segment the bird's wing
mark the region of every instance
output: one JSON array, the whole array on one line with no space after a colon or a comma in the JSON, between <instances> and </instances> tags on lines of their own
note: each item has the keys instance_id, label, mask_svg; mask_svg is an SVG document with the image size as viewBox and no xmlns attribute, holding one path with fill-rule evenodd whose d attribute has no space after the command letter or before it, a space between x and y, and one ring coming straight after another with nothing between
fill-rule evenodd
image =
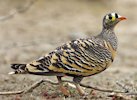
<instances>
[{"instance_id":1,"label":"bird's wing","mask_svg":"<svg viewBox=\"0 0 137 100\"><path fill-rule=\"evenodd\" d=\"M62 73L72 75L76 75L87 76L95 74L104 70L110 64L111 60L111 53L106 47L103 42L96 41L95 37L91 39L79 39L71 41L57 48L52 52L45 56L27 65L27 68L29 72L42 74L53 73Z\"/></svg>"}]
</instances>

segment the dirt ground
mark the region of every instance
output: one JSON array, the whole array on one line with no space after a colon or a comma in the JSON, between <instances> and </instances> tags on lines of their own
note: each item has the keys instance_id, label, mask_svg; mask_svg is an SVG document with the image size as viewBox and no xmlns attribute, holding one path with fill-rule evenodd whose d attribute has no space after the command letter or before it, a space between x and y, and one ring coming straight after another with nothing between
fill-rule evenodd
<instances>
[{"instance_id":1,"label":"dirt ground","mask_svg":"<svg viewBox=\"0 0 137 100\"><path fill-rule=\"evenodd\" d=\"M11 71L10 64L13 63L26 63L38 58L43 55L49 52L58 46L68 41L73 39L87 37L98 34L101 30L102 26L102 19L104 15L110 12L116 12L123 16L127 17L128 20L119 23L115 29L119 42L118 50L117 55L113 64L105 71L97 75L85 78L82 82L83 83L102 88L117 90L123 91L123 88L116 84L118 82L124 85L131 92L137 92L137 29L137 0L74 0L37 0L27 11L20 13L15 14L14 17L10 18L6 20L0 20L0 75L0 91L9 91L20 90L32 84L38 80L42 78L48 78L56 81L56 78L53 76L47 76L23 75L7 75ZM44 83L33 91L24 95L8 95L4 96L0 95L0 100L54 100L77 100L82 99L75 90L70 88L72 95L67 98L64 97L57 87L46 83ZM12 12L14 8L18 9L23 7L28 4L30 0L0 0L0 16L5 16ZM106 93L95 91L95 95L91 95L88 99L99 100L112 100L113 98L107 96L111 93ZM128 100L137 100L137 96L123 96ZM90 91L90 89L85 89L86 93Z\"/></svg>"}]
</instances>

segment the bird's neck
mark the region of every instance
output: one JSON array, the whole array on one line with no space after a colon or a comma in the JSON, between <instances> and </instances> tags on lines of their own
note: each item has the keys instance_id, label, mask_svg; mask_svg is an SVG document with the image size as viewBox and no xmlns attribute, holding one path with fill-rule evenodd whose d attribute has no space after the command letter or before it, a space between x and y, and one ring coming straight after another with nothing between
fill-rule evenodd
<instances>
[{"instance_id":1,"label":"bird's neck","mask_svg":"<svg viewBox=\"0 0 137 100\"><path fill-rule=\"evenodd\" d=\"M102 32L97 36L100 38L101 38L110 43L114 50L118 49L117 48L117 41L118 43L116 35L114 32L114 28L108 28L110 29L104 28L103 27Z\"/></svg>"}]
</instances>

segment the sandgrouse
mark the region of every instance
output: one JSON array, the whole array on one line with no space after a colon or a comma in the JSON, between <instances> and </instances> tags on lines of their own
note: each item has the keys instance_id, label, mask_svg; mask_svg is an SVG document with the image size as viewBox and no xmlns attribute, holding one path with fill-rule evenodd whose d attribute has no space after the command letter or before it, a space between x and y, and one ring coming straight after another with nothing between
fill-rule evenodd
<instances>
[{"instance_id":1,"label":"sandgrouse","mask_svg":"<svg viewBox=\"0 0 137 100\"><path fill-rule=\"evenodd\" d=\"M62 84L62 79L60 79L64 76L69 76L73 77L73 81L75 84L76 88L78 91L80 95L84 95L85 93L82 89L79 84L84 77L87 77L101 72L108 68L113 61L116 53L117 47L117 38L115 33L114 32L114 28L119 21L127 19L126 18L121 16L116 13L110 13L106 15L105 15L103 19L103 27L101 32L99 35L90 37L89 38L72 40L72 41L66 43L61 46L58 47L53 51L42 57L27 64L12 64L11 67L12 68L16 71L10 73L15 74L24 74L26 73L38 75L43 75L47 76L50 75L57 76L57 78L61 86L63 87Z\"/></svg>"}]
</instances>

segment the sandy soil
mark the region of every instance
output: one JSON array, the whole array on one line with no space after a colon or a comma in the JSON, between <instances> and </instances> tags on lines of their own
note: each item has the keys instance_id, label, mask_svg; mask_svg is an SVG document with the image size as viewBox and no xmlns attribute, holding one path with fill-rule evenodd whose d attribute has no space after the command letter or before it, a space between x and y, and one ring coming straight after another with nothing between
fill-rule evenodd
<instances>
[{"instance_id":1,"label":"sandy soil","mask_svg":"<svg viewBox=\"0 0 137 100\"><path fill-rule=\"evenodd\" d=\"M0 91L7 91L20 90L32 84L36 81L42 78L48 78L56 81L55 77L46 77L30 75L8 75L7 73L11 71L10 66L11 63L26 63L38 58L52 50L63 43L68 41L72 39L83 37L87 37L98 34L101 30L102 26L102 18L106 13L113 12L117 12L122 15L127 17L128 20L120 23L115 30L118 36L119 44L117 56L113 64L105 71L97 75L86 78L81 82L103 88L118 90L124 90L115 83L118 81L123 84L128 88L130 92L137 92L137 71L136 67L137 63L137 27L137 16L136 12L137 8L137 0L101 0L38 0L29 10L23 13L17 14L14 17L4 21L0 21L0 75ZM64 100L64 96L62 94L57 88L59 87L48 84L44 83L44 84L34 90L34 91L24 95L0 96L0 100L43 100L47 99ZM14 8L24 7L30 0L0 0L0 16L7 15ZM112 100L112 98L108 97L109 93L104 93L95 91L96 95L92 95L87 99L100 100ZM70 88L72 95L71 97L65 98L67 100L75 100L82 99L75 90ZM123 96L129 99L135 99L135 96ZM89 92L91 90L87 89L85 91Z\"/></svg>"}]
</instances>

